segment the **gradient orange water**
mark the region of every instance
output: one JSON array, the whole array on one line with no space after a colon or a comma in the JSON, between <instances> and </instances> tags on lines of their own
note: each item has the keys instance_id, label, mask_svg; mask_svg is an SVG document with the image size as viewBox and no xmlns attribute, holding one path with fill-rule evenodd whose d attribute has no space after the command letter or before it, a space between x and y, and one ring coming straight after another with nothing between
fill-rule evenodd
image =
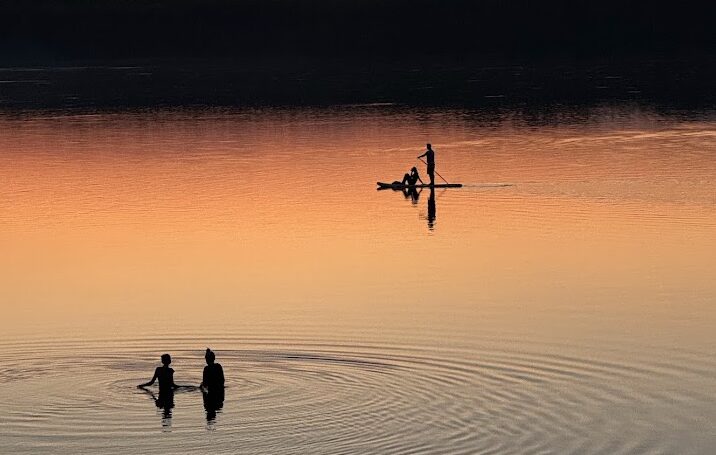
<instances>
[{"instance_id":1,"label":"gradient orange water","mask_svg":"<svg viewBox=\"0 0 716 455\"><path fill-rule=\"evenodd\" d=\"M688 343L711 343L716 289L713 279L716 248L716 132L709 121L680 122L641 112L595 112L588 122L532 126L509 117L489 123L460 112L434 113L317 110L93 115L2 119L0 123L0 245L0 289L5 333L63 329L128 330L143 324L213 324L230 315L270 320L300 313L330 320L370 313L385 324L387 309L399 309L397 320L423 306L427 320L437 316L478 331L484 323L475 308L498 313L507 330L584 334L585 329L602 335L633 330L649 337L656 333ZM427 190L415 205L394 192L375 192L374 181L398 179L415 161L427 140L436 146L439 173L467 187L437 193L437 222L433 231L427 227ZM449 318L451 308L462 314L470 306L467 318ZM512 184L505 188L478 185L499 182Z\"/></svg>"},{"instance_id":2,"label":"gradient orange water","mask_svg":"<svg viewBox=\"0 0 716 455\"><path fill-rule=\"evenodd\" d=\"M146 453L166 450L175 453L477 453L709 453L714 445L716 314L716 122L706 114L686 119L627 108L554 113L529 122L518 114L414 110L386 106L291 110L122 112L87 115L38 113L0 117L0 452L34 454L51 447L54 453ZM159 352L172 353L178 382L199 382L204 347L215 348L228 376L226 404L215 422L208 422L198 392L177 393L173 419L165 419L137 384L148 380ZM427 189L414 202L399 192L375 190L375 181L398 179L414 164L426 141L435 145L439 173L465 187L435 192L436 219L429 220Z\"/></svg>"}]
</instances>

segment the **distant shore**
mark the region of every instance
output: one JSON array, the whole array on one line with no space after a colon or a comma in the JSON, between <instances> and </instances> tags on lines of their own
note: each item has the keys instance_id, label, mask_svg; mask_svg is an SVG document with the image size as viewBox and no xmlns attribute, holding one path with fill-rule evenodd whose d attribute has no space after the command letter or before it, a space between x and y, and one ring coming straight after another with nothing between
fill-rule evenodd
<instances>
[{"instance_id":1,"label":"distant shore","mask_svg":"<svg viewBox=\"0 0 716 455\"><path fill-rule=\"evenodd\" d=\"M96 59L0 66L0 110L69 109L76 108L107 109L206 106L225 107L260 106L321 106L363 104L396 104L420 107L459 107L483 109L548 109L552 106L597 106L607 104L633 104L674 110L711 109L716 108L716 59L708 54L680 58L649 56L626 59L594 59L575 61L564 59L547 59L538 61L460 60L448 58L363 61L359 59L322 59L293 57L255 59Z\"/></svg>"}]
</instances>

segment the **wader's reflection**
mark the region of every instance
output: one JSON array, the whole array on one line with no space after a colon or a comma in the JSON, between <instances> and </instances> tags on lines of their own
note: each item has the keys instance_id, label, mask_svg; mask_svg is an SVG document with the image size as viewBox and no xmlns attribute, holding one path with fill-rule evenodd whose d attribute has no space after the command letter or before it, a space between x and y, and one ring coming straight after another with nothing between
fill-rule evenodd
<instances>
[{"instance_id":1,"label":"wader's reflection","mask_svg":"<svg viewBox=\"0 0 716 455\"><path fill-rule=\"evenodd\" d=\"M204 407L206 412L207 427L212 428L215 423L217 415L217 411L219 411L223 408L224 400L224 389L219 390L202 390Z\"/></svg>"},{"instance_id":2,"label":"wader's reflection","mask_svg":"<svg viewBox=\"0 0 716 455\"><path fill-rule=\"evenodd\" d=\"M170 389L164 390L160 389L158 396L153 393L152 391L145 388L141 389L151 396L158 410L162 410L161 414L162 416L161 422L163 431L171 431L172 419L172 410L175 406L174 397L174 390Z\"/></svg>"}]
</instances>

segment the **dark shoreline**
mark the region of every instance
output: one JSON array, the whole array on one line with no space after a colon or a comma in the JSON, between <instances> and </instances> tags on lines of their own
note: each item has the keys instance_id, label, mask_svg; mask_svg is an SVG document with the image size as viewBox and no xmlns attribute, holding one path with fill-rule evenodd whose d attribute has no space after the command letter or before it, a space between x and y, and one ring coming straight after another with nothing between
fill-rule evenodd
<instances>
[{"instance_id":1,"label":"dark shoreline","mask_svg":"<svg viewBox=\"0 0 716 455\"><path fill-rule=\"evenodd\" d=\"M95 109L99 110L198 107L326 106L374 104L396 104L414 107L445 107L493 110L536 109L597 106L607 104L634 104L669 110L713 110L716 106L716 58L712 55L698 55L685 58L594 59L587 61L544 60L537 62L435 59L424 61L379 61L308 59L238 60L166 59L75 61L53 66L0 67L0 112L51 109Z\"/></svg>"}]
</instances>

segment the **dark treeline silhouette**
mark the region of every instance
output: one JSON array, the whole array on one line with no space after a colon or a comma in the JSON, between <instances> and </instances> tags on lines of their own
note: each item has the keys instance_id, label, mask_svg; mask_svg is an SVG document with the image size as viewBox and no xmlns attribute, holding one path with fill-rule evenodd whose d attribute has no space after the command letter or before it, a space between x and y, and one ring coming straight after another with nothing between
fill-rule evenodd
<instances>
[{"instance_id":1,"label":"dark treeline silhouette","mask_svg":"<svg viewBox=\"0 0 716 455\"><path fill-rule=\"evenodd\" d=\"M695 1L669 2L638 0L336 0L47 0L0 0L0 58L7 60L185 57L223 57L297 54L322 57L347 56L466 55L512 57L576 56L583 57L638 53L679 53L714 49L713 19L716 15L716 3Z\"/></svg>"},{"instance_id":2,"label":"dark treeline silhouette","mask_svg":"<svg viewBox=\"0 0 716 455\"><path fill-rule=\"evenodd\" d=\"M513 111L544 125L554 113L561 118L567 108L572 118L589 115L583 108L616 104L644 105L659 112L711 109L716 105L716 59L706 56L699 58L627 58L584 61L555 60L533 63L518 62L497 65L489 61L452 61L435 58L418 62L401 60L367 63L357 59L333 62L316 59L297 60L287 58L279 61L146 59L142 60L77 62L5 69L0 68L0 79L15 81L0 85L0 111L44 109L105 109L208 106L225 107L262 106L306 106L351 105L369 103L396 103L404 106L478 108L483 113Z\"/></svg>"},{"instance_id":3,"label":"dark treeline silhouette","mask_svg":"<svg viewBox=\"0 0 716 455\"><path fill-rule=\"evenodd\" d=\"M711 21L716 15L716 2L648 2L644 0L229 0L0 0L0 78L9 81L0 87L0 110L53 109L141 108L161 106L293 106L380 103L426 106L540 110L554 106L591 106L614 102L646 104L667 110L713 108L716 91L716 44Z\"/></svg>"}]
</instances>

